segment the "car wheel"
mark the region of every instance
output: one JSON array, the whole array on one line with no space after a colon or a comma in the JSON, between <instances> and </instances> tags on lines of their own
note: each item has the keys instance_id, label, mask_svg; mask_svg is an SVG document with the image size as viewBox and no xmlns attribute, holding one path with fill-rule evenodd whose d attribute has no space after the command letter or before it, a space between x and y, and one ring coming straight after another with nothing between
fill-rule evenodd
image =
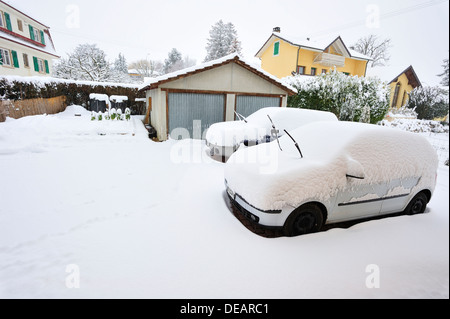
<instances>
[{"instance_id":1,"label":"car wheel","mask_svg":"<svg viewBox=\"0 0 450 319\"><path fill-rule=\"evenodd\" d=\"M422 192L418 194L417 194L410 202L405 210L405 214L409 215L413 215L422 214L425 212L427 206L428 200L427 196Z\"/></svg>"},{"instance_id":2,"label":"car wheel","mask_svg":"<svg viewBox=\"0 0 450 319\"><path fill-rule=\"evenodd\" d=\"M317 205L311 204L305 204L291 214L287 220L284 227L284 232L286 236L291 237L307 234L313 233L319 231L323 224L323 215L321 209Z\"/></svg>"}]
</instances>

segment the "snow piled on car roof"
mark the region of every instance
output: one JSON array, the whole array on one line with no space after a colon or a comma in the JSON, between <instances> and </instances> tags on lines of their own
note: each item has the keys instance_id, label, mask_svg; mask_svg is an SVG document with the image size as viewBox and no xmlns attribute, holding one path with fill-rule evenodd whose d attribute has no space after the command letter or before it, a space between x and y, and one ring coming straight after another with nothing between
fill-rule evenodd
<instances>
[{"instance_id":1,"label":"snow piled on car roof","mask_svg":"<svg viewBox=\"0 0 450 319\"><path fill-rule=\"evenodd\" d=\"M436 152L426 139L419 135L368 124L341 122L316 122L292 131L291 134L300 146L304 158L301 157L292 140L287 136L280 137L281 152L276 142L260 145L236 152L227 163L225 170L225 177L230 188L242 197L250 204L262 210L279 210L286 206L298 207L309 200L326 201L347 185L348 181L346 176L355 165L355 160L361 164L365 175L365 181L352 180L353 184L364 183L377 183L414 176L422 178L416 188L427 187L434 184L438 162Z\"/></svg>"}]
</instances>

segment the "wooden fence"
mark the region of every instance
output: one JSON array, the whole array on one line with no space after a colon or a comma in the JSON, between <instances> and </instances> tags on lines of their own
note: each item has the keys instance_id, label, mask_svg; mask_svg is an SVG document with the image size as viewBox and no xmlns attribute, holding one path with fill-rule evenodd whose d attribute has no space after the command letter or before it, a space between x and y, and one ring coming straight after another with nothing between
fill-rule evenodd
<instances>
[{"instance_id":1,"label":"wooden fence","mask_svg":"<svg viewBox=\"0 0 450 319\"><path fill-rule=\"evenodd\" d=\"M26 116L46 114L55 114L61 112L65 110L67 105L65 96L60 96L58 97L45 99L41 98L36 99L22 100L12 101L8 100L4 101L0 101L0 122L4 122L7 116L16 119Z\"/></svg>"}]
</instances>

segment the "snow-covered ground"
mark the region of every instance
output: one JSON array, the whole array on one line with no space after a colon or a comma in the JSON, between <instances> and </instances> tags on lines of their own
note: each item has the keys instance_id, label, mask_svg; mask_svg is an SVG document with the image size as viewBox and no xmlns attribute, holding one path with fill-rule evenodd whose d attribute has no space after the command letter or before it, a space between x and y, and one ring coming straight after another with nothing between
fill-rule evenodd
<instances>
[{"instance_id":1,"label":"snow-covered ground","mask_svg":"<svg viewBox=\"0 0 450 319\"><path fill-rule=\"evenodd\" d=\"M90 114L77 107L69 107L67 111L58 115L29 117L0 123L0 298L318 298L449 298L449 168L440 163L437 189L425 215L395 217L361 223L347 229L335 228L321 233L293 238L266 239L251 233L231 213L224 187L224 165L206 157L202 141L190 141L155 143L146 138L146 131L136 117L130 122L90 122ZM447 140L449 134L433 134Z\"/></svg>"}]
</instances>

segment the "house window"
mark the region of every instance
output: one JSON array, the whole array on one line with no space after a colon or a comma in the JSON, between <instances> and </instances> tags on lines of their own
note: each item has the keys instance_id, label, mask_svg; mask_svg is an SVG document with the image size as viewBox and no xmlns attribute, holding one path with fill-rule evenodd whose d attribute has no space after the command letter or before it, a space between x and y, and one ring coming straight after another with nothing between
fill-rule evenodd
<instances>
[{"instance_id":1,"label":"house window","mask_svg":"<svg viewBox=\"0 0 450 319\"><path fill-rule=\"evenodd\" d=\"M274 56L278 56L280 51L280 42L278 41L279 42L275 42L274 45Z\"/></svg>"},{"instance_id":2,"label":"house window","mask_svg":"<svg viewBox=\"0 0 450 319\"><path fill-rule=\"evenodd\" d=\"M311 68L311 75L314 76L317 74L317 69L315 68Z\"/></svg>"},{"instance_id":3,"label":"house window","mask_svg":"<svg viewBox=\"0 0 450 319\"><path fill-rule=\"evenodd\" d=\"M49 74L49 65L47 60L40 59L36 57L33 57L34 69L37 72L41 73L45 73Z\"/></svg>"},{"instance_id":4,"label":"house window","mask_svg":"<svg viewBox=\"0 0 450 319\"><path fill-rule=\"evenodd\" d=\"M402 105L401 105L402 107L406 105L408 101L408 97L409 97L407 92L405 90L404 92L402 101Z\"/></svg>"},{"instance_id":5,"label":"house window","mask_svg":"<svg viewBox=\"0 0 450 319\"><path fill-rule=\"evenodd\" d=\"M321 71L322 74L327 74L327 70L326 69L322 69L322 73Z\"/></svg>"},{"instance_id":6,"label":"house window","mask_svg":"<svg viewBox=\"0 0 450 319\"><path fill-rule=\"evenodd\" d=\"M18 19L17 20L18 30L22 32L23 32L23 24L22 20Z\"/></svg>"},{"instance_id":7,"label":"house window","mask_svg":"<svg viewBox=\"0 0 450 319\"><path fill-rule=\"evenodd\" d=\"M34 35L34 40L38 42L41 42L40 33L41 32L37 29L33 29Z\"/></svg>"},{"instance_id":8,"label":"house window","mask_svg":"<svg viewBox=\"0 0 450 319\"><path fill-rule=\"evenodd\" d=\"M11 60L11 56L10 51L6 49L0 48L0 65L8 66L12 66Z\"/></svg>"},{"instance_id":9,"label":"house window","mask_svg":"<svg viewBox=\"0 0 450 319\"><path fill-rule=\"evenodd\" d=\"M8 29L9 31L13 31L12 28L10 15L6 12L4 12L0 11L0 27Z\"/></svg>"},{"instance_id":10,"label":"house window","mask_svg":"<svg viewBox=\"0 0 450 319\"><path fill-rule=\"evenodd\" d=\"M1 10L0 12L0 27L4 28L5 27L4 16L3 18L3 13Z\"/></svg>"},{"instance_id":11,"label":"house window","mask_svg":"<svg viewBox=\"0 0 450 319\"><path fill-rule=\"evenodd\" d=\"M24 66L27 68L29 68L29 64L28 55L24 53L23 56Z\"/></svg>"},{"instance_id":12,"label":"house window","mask_svg":"<svg viewBox=\"0 0 450 319\"><path fill-rule=\"evenodd\" d=\"M392 108L397 107L398 100L401 84L399 83L398 82L395 88L394 96L392 102L391 108L392 106Z\"/></svg>"},{"instance_id":13,"label":"house window","mask_svg":"<svg viewBox=\"0 0 450 319\"><path fill-rule=\"evenodd\" d=\"M343 72L345 75L350 76L350 73L348 72Z\"/></svg>"},{"instance_id":14,"label":"house window","mask_svg":"<svg viewBox=\"0 0 450 319\"><path fill-rule=\"evenodd\" d=\"M304 75L305 73L305 69L307 69L303 66L298 66L297 69L297 74Z\"/></svg>"}]
</instances>

